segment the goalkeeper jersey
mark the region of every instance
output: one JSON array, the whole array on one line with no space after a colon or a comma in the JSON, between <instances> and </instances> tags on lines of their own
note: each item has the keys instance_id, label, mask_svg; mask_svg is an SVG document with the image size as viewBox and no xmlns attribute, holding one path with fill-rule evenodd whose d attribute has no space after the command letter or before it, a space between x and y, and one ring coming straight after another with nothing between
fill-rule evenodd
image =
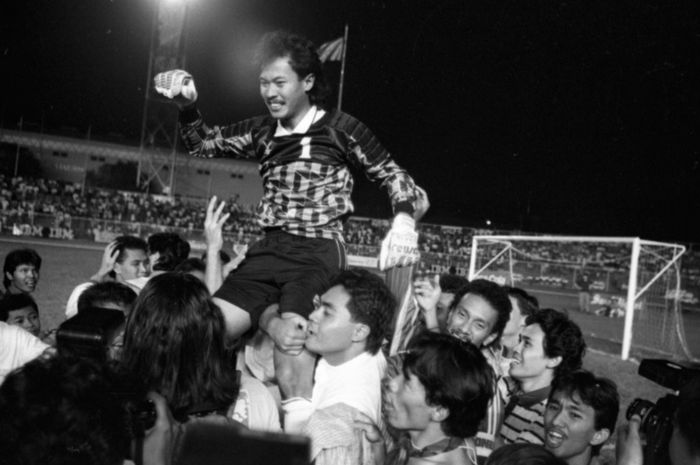
<instances>
[{"instance_id":1,"label":"goalkeeper jersey","mask_svg":"<svg viewBox=\"0 0 700 465\"><path fill-rule=\"evenodd\" d=\"M278 121L269 116L254 117L226 127L207 127L197 109L193 108L180 112L181 134L184 144L191 156L208 158L217 157L254 158L258 160L263 186L263 196L257 207L258 224L263 228L279 228L289 233L301 236L342 240L343 222L354 209L351 197L353 182L349 167L354 166L364 171L370 180L379 182L387 189L394 212L413 213L416 199L415 184L405 170L398 166L367 127L354 117L336 110L327 112L311 124L306 132L275 135Z\"/></svg>"}]
</instances>

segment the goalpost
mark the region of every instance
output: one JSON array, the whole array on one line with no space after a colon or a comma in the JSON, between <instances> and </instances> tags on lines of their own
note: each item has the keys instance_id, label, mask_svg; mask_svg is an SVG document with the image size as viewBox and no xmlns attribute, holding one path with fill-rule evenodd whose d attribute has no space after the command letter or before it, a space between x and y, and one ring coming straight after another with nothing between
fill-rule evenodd
<instances>
[{"instance_id":1,"label":"goalpost","mask_svg":"<svg viewBox=\"0 0 700 465\"><path fill-rule=\"evenodd\" d=\"M639 238L507 235L473 236L468 279L484 278L515 287L520 287L538 297L542 306L566 310L579 324L587 337L592 337L604 344L621 345L621 359L629 359L631 351L640 356L651 355L690 359L694 358L686 340L682 308L680 304L681 290L680 259L686 249L683 245L644 240Z\"/></svg>"}]
</instances>

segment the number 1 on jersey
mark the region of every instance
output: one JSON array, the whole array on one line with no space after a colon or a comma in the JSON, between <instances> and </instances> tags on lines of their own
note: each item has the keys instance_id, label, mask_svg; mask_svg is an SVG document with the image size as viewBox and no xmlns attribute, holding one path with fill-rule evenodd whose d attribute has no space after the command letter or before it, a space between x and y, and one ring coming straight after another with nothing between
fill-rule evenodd
<instances>
[{"instance_id":1,"label":"number 1 on jersey","mask_svg":"<svg viewBox=\"0 0 700 465\"><path fill-rule=\"evenodd\" d=\"M310 159L311 157L310 152L311 146L310 148L311 137L303 137L300 141L300 146L301 144L302 148L301 154L299 158L302 159Z\"/></svg>"}]
</instances>

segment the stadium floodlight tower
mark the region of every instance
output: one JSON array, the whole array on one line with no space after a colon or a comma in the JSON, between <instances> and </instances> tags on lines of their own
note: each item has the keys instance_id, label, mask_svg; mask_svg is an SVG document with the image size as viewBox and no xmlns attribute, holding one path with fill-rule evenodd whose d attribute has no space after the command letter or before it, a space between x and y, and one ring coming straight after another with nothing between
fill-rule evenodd
<instances>
[{"instance_id":1,"label":"stadium floodlight tower","mask_svg":"<svg viewBox=\"0 0 700 465\"><path fill-rule=\"evenodd\" d=\"M472 238L469 279L480 277L528 290L539 298L543 306L580 310L571 314L587 335L608 343L621 343L621 359L629 358L631 350L642 356L653 354L690 359L695 359L687 343L681 299L680 259L686 249L683 245L645 240L635 237L587 237L532 235L477 235Z\"/></svg>"},{"instance_id":2,"label":"stadium floodlight tower","mask_svg":"<svg viewBox=\"0 0 700 465\"><path fill-rule=\"evenodd\" d=\"M146 81L139 157L136 182L138 187L149 186L151 181L157 180L164 192L170 195L174 194L175 166L178 140L177 113L170 104L162 99L153 89L153 76L168 69L185 68L185 29L188 7L187 0L157 0L152 22L149 61ZM167 170L168 182L164 181L163 172ZM142 181L142 174L146 174L146 179Z\"/></svg>"}]
</instances>

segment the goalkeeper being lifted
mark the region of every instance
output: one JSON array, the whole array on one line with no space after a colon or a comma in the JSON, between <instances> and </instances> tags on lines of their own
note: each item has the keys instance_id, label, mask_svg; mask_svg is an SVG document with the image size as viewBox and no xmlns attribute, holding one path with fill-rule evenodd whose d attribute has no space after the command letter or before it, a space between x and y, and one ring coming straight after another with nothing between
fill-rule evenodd
<instances>
[{"instance_id":1,"label":"goalkeeper being lifted","mask_svg":"<svg viewBox=\"0 0 700 465\"><path fill-rule=\"evenodd\" d=\"M415 220L428 209L427 195L394 160L364 124L348 114L325 107L324 100L329 92L314 45L304 37L284 32L275 32L264 35L256 54L256 63L260 68L259 89L270 115L255 117L225 127L207 126L196 106L197 92L192 76L184 70L174 70L159 74L154 78L156 91L178 105L181 137L189 153L196 157L257 158L263 183L263 196L257 207L258 222L264 232L264 238L250 247L244 260L236 270L229 274L214 294L214 300L223 312L229 334L236 337L259 325L284 353L298 353L302 350L306 331L306 319L313 309L313 298L327 290L330 276L347 267L342 224L353 211L351 165L360 168L371 180L380 182L388 192L395 215L391 229L383 243L379 268L409 265L418 260ZM270 304L279 303L277 312L269 311Z\"/></svg>"}]
</instances>

